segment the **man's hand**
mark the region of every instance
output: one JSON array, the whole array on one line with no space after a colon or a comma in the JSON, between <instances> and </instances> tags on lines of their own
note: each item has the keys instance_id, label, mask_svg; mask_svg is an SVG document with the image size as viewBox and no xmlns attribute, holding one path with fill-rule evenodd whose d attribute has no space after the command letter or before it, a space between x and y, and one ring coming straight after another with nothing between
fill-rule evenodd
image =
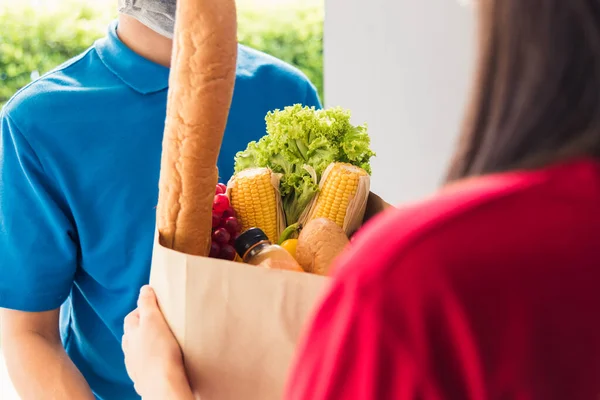
<instances>
[{"instance_id":1,"label":"man's hand","mask_svg":"<svg viewBox=\"0 0 600 400\"><path fill-rule=\"evenodd\" d=\"M47 312L33 313L0 309L2 346L7 365L8 372L21 399L26 400L52 399L61 400L91 400L95 399L86 381L67 355L62 345L59 332L59 309Z\"/></svg>"},{"instance_id":2,"label":"man's hand","mask_svg":"<svg viewBox=\"0 0 600 400\"><path fill-rule=\"evenodd\" d=\"M122 342L127 370L135 385L136 390L145 400L156 399L165 399L182 400L193 399L192 391L186 377L181 351L177 342L159 309L154 292L150 287L146 286L141 290L138 302L138 308L129 314L124 321L124 334Z\"/></svg>"}]
</instances>

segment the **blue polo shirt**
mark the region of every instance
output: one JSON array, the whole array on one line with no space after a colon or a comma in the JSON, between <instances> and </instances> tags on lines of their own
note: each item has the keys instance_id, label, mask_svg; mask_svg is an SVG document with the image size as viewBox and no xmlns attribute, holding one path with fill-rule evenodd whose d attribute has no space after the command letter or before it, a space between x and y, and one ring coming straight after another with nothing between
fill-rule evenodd
<instances>
[{"instance_id":1,"label":"blue polo shirt","mask_svg":"<svg viewBox=\"0 0 600 400\"><path fill-rule=\"evenodd\" d=\"M65 348L100 400L139 399L126 372L120 342L123 332L123 319L135 306L139 288L148 282L152 249L169 70L135 54L117 38L115 21L110 27L107 37L98 41L88 51L35 81L15 95L1 111L0 156L0 307L31 312L52 310L62 306L61 331ZM234 98L218 164L222 181L226 182L232 173L234 154L265 134L264 117L268 111L297 103L320 107L314 86L297 69L267 55L240 45Z\"/></svg>"}]
</instances>

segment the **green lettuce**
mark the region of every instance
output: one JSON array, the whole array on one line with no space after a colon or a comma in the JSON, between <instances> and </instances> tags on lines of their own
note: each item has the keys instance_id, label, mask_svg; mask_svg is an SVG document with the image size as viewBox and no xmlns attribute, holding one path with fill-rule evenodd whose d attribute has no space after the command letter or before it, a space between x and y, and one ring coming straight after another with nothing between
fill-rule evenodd
<instances>
[{"instance_id":1,"label":"green lettuce","mask_svg":"<svg viewBox=\"0 0 600 400\"><path fill-rule=\"evenodd\" d=\"M321 110L296 104L283 109L269 112L266 117L267 134L258 141L249 142L246 150L237 153L235 159L235 172L254 167L267 167L282 175L280 187L287 224L290 225L297 222L302 213L319 190L318 184L322 174L331 162L344 162L358 166L371 173L370 159L376 154L370 149L370 140L366 125L355 126L350 122L351 116L349 111L338 107Z\"/></svg>"}]
</instances>

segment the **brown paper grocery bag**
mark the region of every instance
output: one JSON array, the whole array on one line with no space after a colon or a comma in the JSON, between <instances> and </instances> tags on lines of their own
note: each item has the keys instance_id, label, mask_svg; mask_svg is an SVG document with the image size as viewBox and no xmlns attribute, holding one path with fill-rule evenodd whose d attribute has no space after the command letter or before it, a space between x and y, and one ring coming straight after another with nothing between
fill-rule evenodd
<instances>
[{"instance_id":1,"label":"brown paper grocery bag","mask_svg":"<svg viewBox=\"0 0 600 400\"><path fill-rule=\"evenodd\" d=\"M272 400L281 399L288 372L295 348L304 326L313 311L315 305L329 282L329 278L306 273L261 268L245 264L183 254L163 247L155 240L150 283L156 292L161 309L182 349L189 378L197 396L203 400ZM369 198L365 220L390 206L372 193Z\"/></svg>"},{"instance_id":2,"label":"brown paper grocery bag","mask_svg":"<svg viewBox=\"0 0 600 400\"><path fill-rule=\"evenodd\" d=\"M201 257L190 256L167 249L155 241L150 283L156 292L162 310L183 351L187 371L192 385L202 400L247 399L280 399L291 358L304 323L327 282L327 278L305 273L266 269L233 262Z\"/></svg>"}]
</instances>

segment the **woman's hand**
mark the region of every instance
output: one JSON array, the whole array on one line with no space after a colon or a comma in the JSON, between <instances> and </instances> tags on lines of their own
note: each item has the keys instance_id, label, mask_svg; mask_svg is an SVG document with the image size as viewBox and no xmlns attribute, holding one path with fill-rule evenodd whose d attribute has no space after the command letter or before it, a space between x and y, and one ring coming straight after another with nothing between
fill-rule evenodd
<instances>
[{"instance_id":1,"label":"woman's hand","mask_svg":"<svg viewBox=\"0 0 600 400\"><path fill-rule=\"evenodd\" d=\"M148 285L141 289L138 301L138 308L129 314L124 320L124 334L122 343L127 371L134 383L136 391L145 399L192 399L191 390L186 377L181 350L176 340L159 309L154 292Z\"/></svg>"}]
</instances>

